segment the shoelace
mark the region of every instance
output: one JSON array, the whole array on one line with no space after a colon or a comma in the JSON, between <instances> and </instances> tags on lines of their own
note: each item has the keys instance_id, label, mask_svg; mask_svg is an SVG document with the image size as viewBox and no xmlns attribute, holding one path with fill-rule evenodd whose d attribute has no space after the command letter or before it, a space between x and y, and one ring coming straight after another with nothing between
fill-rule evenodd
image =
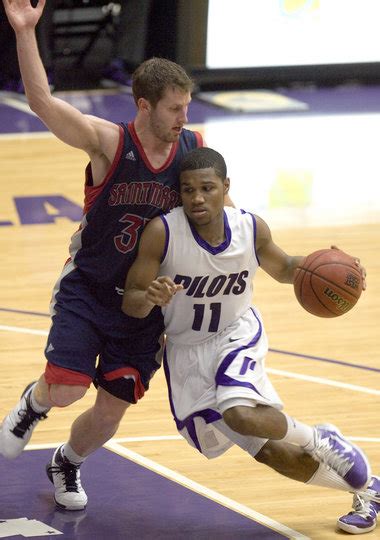
<instances>
[{"instance_id":1,"label":"shoelace","mask_svg":"<svg viewBox=\"0 0 380 540\"><path fill-rule=\"evenodd\" d=\"M329 441L328 437L322 439L318 433L317 437L318 437L317 445L313 452L324 463L329 466L334 470L342 477L344 477L352 467L352 461L349 460L349 457L344 457L336 451L332 451L332 447Z\"/></svg>"},{"instance_id":2,"label":"shoelace","mask_svg":"<svg viewBox=\"0 0 380 540\"><path fill-rule=\"evenodd\" d=\"M79 487L81 487L80 481L77 477L77 473L79 472L79 466L75 465L64 458L64 460L60 464L49 466L48 471L52 474L62 474L62 479L65 485L66 491L71 492L79 492Z\"/></svg>"},{"instance_id":3,"label":"shoelace","mask_svg":"<svg viewBox=\"0 0 380 540\"><path fill-rule=\"evenodd\" d=\"M28 401L26 401L26 409L22 409L18 411L18 415L20 419L15 426L11 432L17 437L22 438L25 434L35 422L43 419L47 418L47 413L38 413L33 410L30 405Z\"/></svg>"},{"instance_id":4,"label":"shoelace","mask_svg":"<svg viewBox=\"0 0 380 540\"><path fill-rule=\"evenodd\" d=\"M371 500L364 495L360 495L356 493L354 496L352 508L354 510L349 514L358 514L365 519L370 518L376 518L377 514L376 510L371 504Z\"/></svg>"}]
</instances>

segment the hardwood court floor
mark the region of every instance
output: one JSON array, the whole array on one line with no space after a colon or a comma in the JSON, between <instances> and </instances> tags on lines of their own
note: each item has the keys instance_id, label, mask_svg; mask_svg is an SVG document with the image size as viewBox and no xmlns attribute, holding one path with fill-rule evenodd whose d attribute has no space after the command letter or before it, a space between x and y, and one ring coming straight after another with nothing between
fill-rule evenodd
<instances>
[{"instance_id":1,"label":"hardwood court floor","mask_svg":"<svg viewBox=\"0 0 380 540\"><path fill-rule=\"evenodd\" d=\"M319 180L324 186L325 177L320 173L324 154L318 154L318 166L299 152L300 169L293 169L296 152L276 152L272 143L267 152L275 155L277 187L289 184L289 171L293 171L297 182L290 182L293 200L278 203L270 184L273 179L269 174L257 178L258 172L252 164L244 184L237 179L231 193L241 207L249 192L249 205L254 206L252 184L268 192L267 204L260 197L257 212L273 225L273 235L278 244L291 254L303 254L335 244L360 258L368 270L368 289L351 312L338 319L322 319L311 316L298 305L290 286L278 284L259 271L255 286L255 302L262 311L271 349L266 362L273 382L285 404L287 412L308 423L329 422L337 424L346 435L356 439L369 456L375 473L380 471L378 408L380 389L379 339L380 247L380 214L375 206L369 205L371 185L364 178L354 191L350 180L351 197L342 197L344 207L334 214L329 207L324 217L316 203ZM3 255L0 270L0 415L5 414L14 404L27 383L39 376L44 364L43 353L49 322L47 315L51 289L67 256L68 240L78 225L64 216L45 224L47 215L53 216L60 212L49 201L49 196L63 195L74 207L82 204L83 170L87 157L47 135L0 138L0 151L2 196L0 202L0 248ZM302 485L281 477L255 462L236 447L217 460L207 461L178 437L169 410L163 372L158 372L145 399L128 411L116 437L124 446L209 488L294 529L315 540L330 540L343 537L333 530L336 518L350 509L351 496L347 493ZM53 443L66 440L72 422L79 413L92 404L95 392L91 389L85 398L67 409L52 411L47 421L40 424L32 440L33 444ZM222 144L216 133L224 126L219 122L217 126L209 123L204 126L207 143L217 148L230 145L234 174L238 172L240 152L232 140L241 136L241 124L228 124L228 141ZM46 198L40 223L22 224L25 218L14 200L24 196ZM313 190L309 189L308 170L313 173ZM374 531L365 538L380 538L380 531ZM251 117L253 133L257 119ZM265 126L265 118L260 118L260 127ZM247 141L241 151L248 152ZM376 185L371 198L376 199ZM368 197L363 203L362 191ZM268 161L268 170L274 165ZM352 163L352 155L347 158Z\"/></svg>"}]
</instances>

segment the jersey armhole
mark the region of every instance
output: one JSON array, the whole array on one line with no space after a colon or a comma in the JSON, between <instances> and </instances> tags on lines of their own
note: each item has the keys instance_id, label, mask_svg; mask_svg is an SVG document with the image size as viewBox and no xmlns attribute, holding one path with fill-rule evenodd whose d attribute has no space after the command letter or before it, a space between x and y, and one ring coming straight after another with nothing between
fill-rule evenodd
<instances>
[{"instance_id":1,"label":"jersey armhole","mask_svg":"<svg viewBox=\"0 0 380 540\"><path fill-rule=\"evenodd\" d=\"M197 147L201 147L205 146L204 141L202 136L199 132L195 131L194 130L194 134L196 139Z\"/></svg>"},{"instance_id":2,"label":"jersey armhole","mask_svg":"<svg viewBox=\"0 0 380 540\"><path fill-rule=\"evenodd\" d=\"M110 181L117 166L120 160L121 155L124 144L124 131L121 125L119 125L119 137L118 146L112 163L106 175L101 183L97 186L92 186L92 176L91 161L87 164L85 172L86 179L85 184L85 190L84 214L86 214L92 206L97 198L102 192L105 187Z\"/></svg>"},{"instance_id":3,"label":"jersey armhole","mask_svg":"<svg viewBox=\"0 0 380 540\"><path fill-rule=\"evenodd\" d=\"M257 254L256 247L257 226L257 224L255 216L250 212L246 212L246 211L242 209L240 210L242 214L246 214L250 215L252 220L253 226L253 251L258 265L261 266L259 258Z\"/></svg>"},{"instance_id":4,"label":"jersey armhole","mask_svg":"<svg viewBox=\"0 0 380 540\"><path fill-rule=\"evenodd\" d=\"M170 235L169 227L166 219L164 215L161 215L159 216L163 223L165 230L165 244L162 256L160 261L161 265L164 261L167 255L168 248Z\"/></svg>"}]
</instances>

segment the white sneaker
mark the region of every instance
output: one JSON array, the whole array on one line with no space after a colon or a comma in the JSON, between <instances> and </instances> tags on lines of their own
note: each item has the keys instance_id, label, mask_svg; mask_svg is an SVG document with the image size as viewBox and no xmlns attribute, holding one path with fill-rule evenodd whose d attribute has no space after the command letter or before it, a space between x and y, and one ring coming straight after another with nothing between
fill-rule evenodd
<instances>
[{"instance_id":1,"label":"white sneaker","mask_svg":"<svg viewBox=\"0 0 380 540\"><path fill-rule=\"evenodd\" d=\"M33 389L37 382L31 382L25 389L18 404L4 419L0 427L0 454L9 459L17 458L22 452L32 435L34 429L39 421L47 418L48 409L45 413L38 413L33 410L30 403L30 397Z\"/></svg>"},{"instance_id":2,"label":"white sneaker","mask_svg":"<svg viewBox=\"0 0 380 540\"><path fill-rule=\"evenodd\" d=\"M46 470L48 477L55 487L55 502L58 507L68 510L82 510L87 506L88 498L81 484L80 475L80 465L76 465L69 461L61 452L62 446L55 451L51 460L46 466Z\"/></svg>"},{"instance_id":3,"label":"white sneaker","mask_svg":"<svg viewBox=\"0 0 380 540\"><path fill-rule=\"evenodd\" d=\"M336 427L330 424L318 425L314 427L315 433L315 448L308 453L317 461L325 464L330 467L355 490L365 489L371 478L371 468L366 456L362 450L344 437Z\"/></svg>"}]
</instances>

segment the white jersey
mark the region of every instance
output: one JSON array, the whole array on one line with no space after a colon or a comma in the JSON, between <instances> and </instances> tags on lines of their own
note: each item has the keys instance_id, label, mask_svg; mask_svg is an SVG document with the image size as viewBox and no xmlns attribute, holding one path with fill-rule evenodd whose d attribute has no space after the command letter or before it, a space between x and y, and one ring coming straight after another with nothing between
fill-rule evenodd
<instances>
[{"instance_id":1,"label":"white jersey","mask_svg":"<svg viewBox=\"0 0 380 540\"><path fill-rule=\"evenodd\" d=\"M195 229L190 224L182 208L180 207L161 217L166 229L166 245L160 269L160 275L169 275L175 283L183 285L184 289L176 294L168 306L163 308L167 338L174 343L190 345L204 342L226 329L244 314L252 304L253 288L253 279L259 265L255 250L256 220L252 214L225 206L224 213L225 241L217 247L210 245L198 235Z\"/></svg>"},{"instance_id":2,"label":"white jersey","mask_svg":"<svg viewBox=\"0 0 380 540\"><path fill-rule=\"evenodd\" d=\"M224 453L234 442L254 457L267 440L256 437L240 435L229 428L222 417L224 411L236 405L251 406L259 404L282 409L282 402L267 376L265 370L265 359L268 349L267 339L259 312L252 305L253 286L252 282L259 263L255 252L256 220L251 214L231 208L224 208L225 241L215 248L204 241L189 223L182 208L176 208L169 215L161 216L166 228L166 246L160 270L160 275L168 275L177 283L181 283L184 288L175 295L168 306L163 309L167 337L164 355L164 366L168 387L171 410L179 431L186 440L209 459Z\"/></svg>"}]
</instances>

